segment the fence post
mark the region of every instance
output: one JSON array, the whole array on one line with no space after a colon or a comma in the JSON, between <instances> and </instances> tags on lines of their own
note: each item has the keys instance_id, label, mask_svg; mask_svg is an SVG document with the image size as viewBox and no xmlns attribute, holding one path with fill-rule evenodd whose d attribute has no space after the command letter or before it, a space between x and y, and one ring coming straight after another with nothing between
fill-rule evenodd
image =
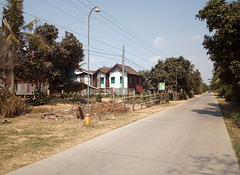
<instances>
[{"instance_id":1,"label":"fence post","mask_svg":"<svg viewBox=\"0 0 240 175\"><path fill-rule=\"evenodd\" d=\"M125 113L125 95L124 93L123 100L124 111Z\"/></svg>"},{"instance_id":2,"label":"fence post","mask_svg":"<svg viewBox=\"0 0 240 175\"><path fill-rule=\"evenodd\" d=\"M134 111L135 99L135 92L133 95L133 111Z\"/></svg>"},{"instance_id":3,"label":"fence post","mask_svg":"<svg viewBox=\"0 0 240 175\"><path fill-rule=\"evenodd\" d=\"M115 95L113 93L113 115L115 118L115 101L114 97Z\"/></svg>"},{"instance_id":4,"label":"fence post","mask_svg":"<svg viewBox=\"0 0 240 175\"><path fill-rule=\"evenodd\" d=\"M153 105L155 105L156 95L155 91L154 93L154 100Z\"/></svg>"},{"instance_id":5,"label":"fence post","mask_svg":"<svg viewBox=\"0 0 240 175\"><path fill-rule=\"evenodd\" d=\"M161 99L160 104L163 104L163 97L164 99L162 92L161 95Z\"/></svg>"}]
</instances>

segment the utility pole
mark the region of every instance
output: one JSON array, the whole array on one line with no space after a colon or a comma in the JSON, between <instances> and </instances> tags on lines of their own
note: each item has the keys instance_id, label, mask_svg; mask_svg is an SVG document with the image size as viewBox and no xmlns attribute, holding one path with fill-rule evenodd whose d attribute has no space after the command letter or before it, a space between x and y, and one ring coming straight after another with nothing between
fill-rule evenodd
<instances>
[{"instance_id":1,"label":"utility pole","mask_svg":"<svg viewBox=\"0 0 240 175\"><path fill-rule=\"evenodd\" d=\"M125 50L123 45L123 49L122 62L122 96L124 96L124 54Z\"/></svg>"}]
</instances>

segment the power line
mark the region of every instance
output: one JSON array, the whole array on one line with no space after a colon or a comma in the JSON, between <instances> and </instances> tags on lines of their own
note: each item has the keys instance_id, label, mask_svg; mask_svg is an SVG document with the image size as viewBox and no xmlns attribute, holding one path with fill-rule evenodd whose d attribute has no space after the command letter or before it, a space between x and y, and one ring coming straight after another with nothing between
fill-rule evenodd
<instances>
[{"instance_id":1,"label":"power line","mask_svg":"<svg viewBox=\"0 0 240 175\"><path fill-rule=\"evenodd\" d=\"M145 70L146 68L143 67L135 63L129 59L125 57L125 60L138 67Z\"/></svg>"},{"instance_id":2,"label":"power line","mask_svg":"<svg viewBox=\"0 0 240 175\"><path fill-rule=\"evenodd\" d=\"M111 24L113 24L111 25L117 28L113 28L108 25L107 25L103 22L99 20L95 17L92 17L94 20L98 22L102 25L106 27L115 33L121 36L126 39L135 43L138 45L140 45L141 42L141 47L143 47L150 52L154 53L155 54L159 55L159 54L155 52L152 48L153 47L146 44L147 43L144 39L144 42L138 39L142 37L137 36L134 36L135 34L125 27L125 28L118 22L109 15L102 10L101 11L117 23L120 25L117 25L113 23L113 22L102 15L100 14L98 15L104 19ZM81 8L80 7L80 6L75 3L74 4L71 0L70 3L65 0L62 0L71 6L77 9L86 14L87 13L88 13L85 9ZM98 31L115 40L123 44L123 43L115 38L93 26L90 27L93 28ZM90 7L86 5L86 4L79 0L77 1L90 9ZM127 45L128 47L138 51L140 50L134 48L134 47ZM123 31L128 34L128 36L122 32ZM135 40L130 39L129 36L134 39ZM121 28L122 28L122 31L118 29ZM83 22L83 23L87 25L87 24ZM151 49L153 50L149 50L149 48ZM93 5L95 4L90 3ZM140 52L142 52L141 50ZM128 32L129 31L131 32ZM131 34L132 33L134 34Z\"/></svg>"},{"instance_id":3,"label":"power line","mask_svg":"<svg viewBox=\"0 0 240 175\"><path fill-rule=\"evenodd\" d=\"M155 49L153 49L153 46L141 37L138 35L137 35L129 29L116 20L110 15L109 15L104 11L102 9L103 14L105 14L108 18L112 19L110 20L105 17L103 17L113 25L115 25L118 29L120 28L124 31L129 35L135 39L135 40L140 42L141 43L146 47L152 50L151 52L152 52L158 55L160 53L156 53ZM95 4L92 3L88 0L87 0L88 2L89 3L93 5ZM100 16L102 16L101 14ZM169 55L168 53L167 55Z\"/></svg>"},{"instance_id":4,"label":"power line","mask_svg":"<svg viewBox=\"0 0 240 175\"><path fill-rule=\"evenodd\" d=\"M41 18L26 12L23 12L28 15L36 18L36 17L40 19L49 23L53 24L62 28L70 31L86 38L87 38L87 36L80 33L72 30L68 28L57 24L49 21L45 19ZM94 38L90 38L93 40L97 42L112 48L119 50L122 50L118 48L111 45L95 39ZM142 57L136 55L132 53L127 51L126 53L127 53L135 57L142 59L146 61L150 61ZM56 8L58 10L76 19L77 19L77 18L70 14L58 8ZM120 56L116 54L114 54L105 53L101 52L103 53L97 52L95 50L95 53L103 54L107 55L116 56ZM55 8L56 7L55 6L49 3L44 0L42 0L42 1ZM64 1L69 4L69 2ZM70 4L71 6L73 5L71 4ZM3 5L5 6L4 3ZM86 14L85 15L86 17Z\"/></svg>"}]
</instances>

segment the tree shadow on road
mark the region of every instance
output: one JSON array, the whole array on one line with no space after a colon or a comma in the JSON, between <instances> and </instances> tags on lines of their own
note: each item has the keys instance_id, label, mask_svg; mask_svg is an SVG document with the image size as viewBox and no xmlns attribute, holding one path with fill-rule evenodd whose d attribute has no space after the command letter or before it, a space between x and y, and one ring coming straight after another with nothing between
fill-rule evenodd
<instances>
[{"instance_id":1,"label":"tree shadow on road","mask_svg":"<svg viewBox=\"0 0 240 175\"><path fill-rule=\"evenodd\" d=\"M222 117L220 110L216 108L206 108L202 110L195 109L193 110L192 111L202 115L216 117Z\"/></svg>"},{"instance_id":2,"label":"tree shadow on road","mask_svg":"<svg viewBox=\"0 0 240 175\"><path fill-rule=\"evenodd\" d=\"M184 164L177 166L174 168L165 172L168 174L193 174L206 175L225 174L239 174L239 171L238 164L231 155L223 154L225 155L211 155L201 156L189 155L189 157L191 161L188 161L189 163L185 165Z\"/></svg>"}]
</instances>

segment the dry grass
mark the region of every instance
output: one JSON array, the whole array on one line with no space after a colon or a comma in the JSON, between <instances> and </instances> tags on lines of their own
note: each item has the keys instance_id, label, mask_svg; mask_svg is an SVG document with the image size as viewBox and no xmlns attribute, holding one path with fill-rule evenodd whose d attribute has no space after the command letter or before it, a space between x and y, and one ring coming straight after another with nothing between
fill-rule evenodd
<instances>
[{"instance_id":1,"label":"dry grass","mask_svg":"<svg viewBox=\"0 0 240 175\"><path fill-rule=\"evenodd\" d=\"M179 101L177 102L171 102L168 104L164 104L124 114L119 114L114 117L105 117L100 120L96 117L92 119L92 124L89 128L84 126L84 120L76 119L74 110L76 106L66 104L48 105L37 107L33 107L30 113L20 117L12 119L8 119L11 123L0 125L0 174L4 174L11 171L27 165L72 147L76 145L115 129L165 109L185 101ZM63 119L59 118L53 119L43 119L42 117L43 113L60 113L64 116L69 116Z\"/></svg>"},{"instance_id":2,"label":"dry grass","mask_svg":"<svg viewBox=\"0 0 240 175\"><path fill-rule=\"evenodd\" d=\"M235 113L239 113L240 111L240 106L236 104L230 102L226 102L224 98L218 98L218 101L220 105L222 114L224 118L225 123L230 137L232 144L234 150L237 158L238 160L239 166L240 164L240 129L235 123L234 125L234 120L231 116L231 114L235 112Z\"/></svg>"}]
</instances>

